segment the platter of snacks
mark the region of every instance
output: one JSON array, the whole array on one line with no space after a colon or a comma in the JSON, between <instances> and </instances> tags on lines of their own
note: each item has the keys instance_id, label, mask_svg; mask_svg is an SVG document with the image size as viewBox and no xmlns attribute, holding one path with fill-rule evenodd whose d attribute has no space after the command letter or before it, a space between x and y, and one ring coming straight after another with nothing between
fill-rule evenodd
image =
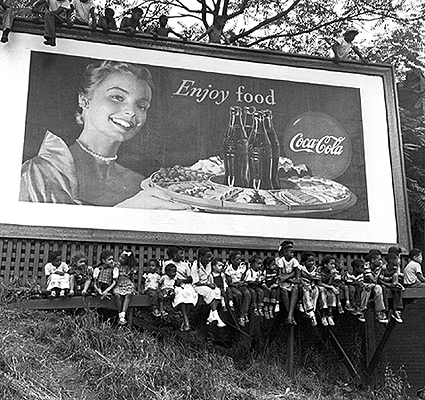
<instances>
[{"instance_id":1,"label":"platter of snacks","mask_svg":"<svg viewBox=\"0 0 425 400\"><path fill-rule=\"evenodd\" d=\"M162 190L173 201L189 205L196 210L209 212L276 216L288 216L302 214L310 214L344 210L355 204L357 200L355 195L345 186L337 182L328 179L295 173L291 174L285 171L285 176L281 177L281 189L271 190L246 188L226 185L225 180L223 163L220 157L212 157L206 160L201 160L190 167L186 167L177 165L160 169L152 174L150 178L144 181L143 188L152 187Z\"/></svg>"}]
</instances>

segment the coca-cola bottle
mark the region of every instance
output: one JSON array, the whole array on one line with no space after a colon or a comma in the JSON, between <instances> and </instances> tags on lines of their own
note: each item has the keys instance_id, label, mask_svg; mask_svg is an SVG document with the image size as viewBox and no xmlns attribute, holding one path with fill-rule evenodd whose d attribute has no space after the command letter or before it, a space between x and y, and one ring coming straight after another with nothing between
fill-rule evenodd
<instances>
[{"instance_id":1,"label":"coca-cola bottle","mask_svg":"<svg viewBox=\"0 0 425 400\"><path fill-rule=\"evenodd\" d=\"M278 136L273 124L273 115L271 110L266 109L262 111L264 116L264 120L265 128L266 132L271 144L271 149L272 153L271 160L271 184L273 189L280 189L279 179L278 174L278 169L279 157L282 155Z\"/></svg>"},{"instance_id":2,"label":"coca-cola bottle","mask_svg":"<svg viewBox=\"0 0 425 400\"><path fill-rule=\"evenodd\" d=\"M232 106L229 111L230 115L229 124L225 134L223 142L225 173L225 183L230 186L248 187L248 136L242 124L242 109L238 106Z\"/></svg>"},{"instance_id":3,"label":"coca-cola bottle","mask_svg":"<svg viewBox=\"0 0 425 400\"><path fill-rule=\"evenodd\" d=\"M253 115L253 126L249 137L248 144L249 174L249 186L255 189L272 189L271 178L272 147L264 126L264 116L262 112L256 111Z\"/></svg>"},{"instance_id":4,"label":"coca-cola bottle","mask_svg":"<svg viewBox=\"0 0 425 400\"><path fill-rule=\"evenodd\" d=\"M253 116L256 110L257 109L253 106L245 106L244 109L244 123L243 123L245 130L247 132L248 136L252 130L253 122Z\"/></svg>"}]
</instances>

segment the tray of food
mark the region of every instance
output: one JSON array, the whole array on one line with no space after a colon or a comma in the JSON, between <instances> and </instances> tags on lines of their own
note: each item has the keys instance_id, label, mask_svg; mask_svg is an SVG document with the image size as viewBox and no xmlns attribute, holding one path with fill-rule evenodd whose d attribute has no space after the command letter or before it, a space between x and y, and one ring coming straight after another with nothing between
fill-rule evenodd
<instances>
[{"instance_id":1,"label":"tray of food","mask_svg":"<svg viewBox=\"0 0 425 400\"><path fill-rule=\"evenodd\" d=\"M322 213L343 210L355 204L357 200L355 195L345 186L332 180L318 177L293 175L289 177L282 178L282 185L283 189L273 190L256 189L239 187L232 187L225 184L224 171L220 157L212 157L207 160L201 160L190 167L176 165L172 167L162 168L155 172L151 176L144 184L161 190L172 200L186 204L200 211L210 212L278 216L287 216L301 214Z\"/></svg>"}]
</instances>

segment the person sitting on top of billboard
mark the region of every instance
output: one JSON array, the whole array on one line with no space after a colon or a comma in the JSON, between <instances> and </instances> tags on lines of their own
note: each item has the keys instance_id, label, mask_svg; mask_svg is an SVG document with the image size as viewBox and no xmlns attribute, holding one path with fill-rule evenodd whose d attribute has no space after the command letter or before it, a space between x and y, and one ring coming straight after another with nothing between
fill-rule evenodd
<instances>
[{"instance_id":1,"label":"person sitting on top of billboard","mask_svg":"<svg viewBox=\"0 0 425 400\"><path fill-rule=\"evenodd\" d=\"M107 33L111 30L117 30L117 27L116 22L114 17L115 13L115 12L112 8L108 7L106 7L104 13L104 15L100 15L99 18L98 22L98 26L102 28L103 32Z\"/></svg>"},{"instance_id":2,"label":"person sitting on top of billboard","mask_svg":"<svg viewBox=\"0 0 425 400\"><path fill-rule=\"evenodd\" d=\"M44 5L48 5L48 11L45 12L44 17L44 36L45 40L44 43L45 45L56 46L56 36L55 25L61 25L65 22L71 25L70 16L71 6L69 0L38 0L33 4L33 8L32 10L34 14L38 14Z\"/></svg>"},{"instance_id":3,"label":"person sitting on top of billboard","mask_svg":"<svg viewBox=\"0 0 425 400\"><path fill-rule=\"evenodd\" d=\"M225 25L227 21L227 17L223 16L217 16L216 20L213 25L212 25L200 36L196 39L200 40L207 35L208 35L209 39L209 43L221 43L221 38L223 38L224 39L226 44L230 44L229 39L225 36L223 32Z\"/></svg>"},{"instance_id":4,"label":"person sitting on top of billboard","mask_svg":"<svg viewBox=\"0 0 425 400\"><path fill-rule=\"evenodd\" d=\"M9 39L8 36L12 28L13 23L14 19L14 13L12 9L12 0L0 0L0 16L1 28L3 32L1 37L0 42L7 43Z\"/></svg>"},{"instance_id":5,"label":"person sitting on top of billboard","mask_svg":"<svg viewBox=\"0 0 425 400\"><path fill-rule=\"evenodd\" d=\"M72 0L71 3L72 16L71 18L72 24L87 25L91 26L92 30L96 30L96 23L95 6L93 0Z\"/></svg>"},{"instance_id":6,"label":"person sitting on top of billboard","mask_svg":"<svg viewBox=\"0 0 425 400\"><path fill-rule=\"evenodd\" d=\"M135 35L136 31L137 30L142 31L141 27L140 20L143 14L142 8L136 7L132 9L131 13L131 17L124 17L121 22L120 29L122 31L131 36Z\"/></svg>"},{"instance_id":7,"label":"person sitting on top of billboard","mask_svg":"<svg viewBox=\"0 0 425 400\"><path fill-rule=\"evenodd\" d=\"M152 29L149 33L153 34L154 38L156 38L160 36L163 37L167 37L171 33L176 36L184 40L186 39L186 37L176 32L171 28L167 25L168 21L168 17L165 15L161 15L159 18L159 26L156 27Z\"/></svg>"},{"instance_id":8,"label":"person sitting on top of billboard","mask_svg":"<svg viewBox=\"0 0 425 400\"><path fill-rule=\"evenodd\" d=\"M353 28L348 28L345 32L343 36L335 40L334 44L332 45L332 49L334 53L334 62L337 63L341 60L347 59L352 49L362 61L365 62L367 61L357 47L352 44L353 40L359 33L357 29Z\"/></svg>"}]
</instances>

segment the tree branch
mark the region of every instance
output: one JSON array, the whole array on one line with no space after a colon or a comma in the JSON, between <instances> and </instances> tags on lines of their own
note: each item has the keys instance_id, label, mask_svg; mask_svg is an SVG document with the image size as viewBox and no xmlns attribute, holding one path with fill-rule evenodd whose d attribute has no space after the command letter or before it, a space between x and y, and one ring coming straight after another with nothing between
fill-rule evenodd
<instances>
[{"instance_id":1,"label":"tree branch","mask_svg":"<svg viewBox=\"0 0 425 400\"><path fill-rule=\"evenodd\" d=\"M234 36L229 39L230 43L232 43L239 39L239 38L248 36L248 35L257 30L260 29L265 26L282 18L290 12L299 4L301 0L294 0L294 1L290 7L283 11L270 18L267 19L261 22L252 28L239 34Z\"/></svg>"}]
</instances>

